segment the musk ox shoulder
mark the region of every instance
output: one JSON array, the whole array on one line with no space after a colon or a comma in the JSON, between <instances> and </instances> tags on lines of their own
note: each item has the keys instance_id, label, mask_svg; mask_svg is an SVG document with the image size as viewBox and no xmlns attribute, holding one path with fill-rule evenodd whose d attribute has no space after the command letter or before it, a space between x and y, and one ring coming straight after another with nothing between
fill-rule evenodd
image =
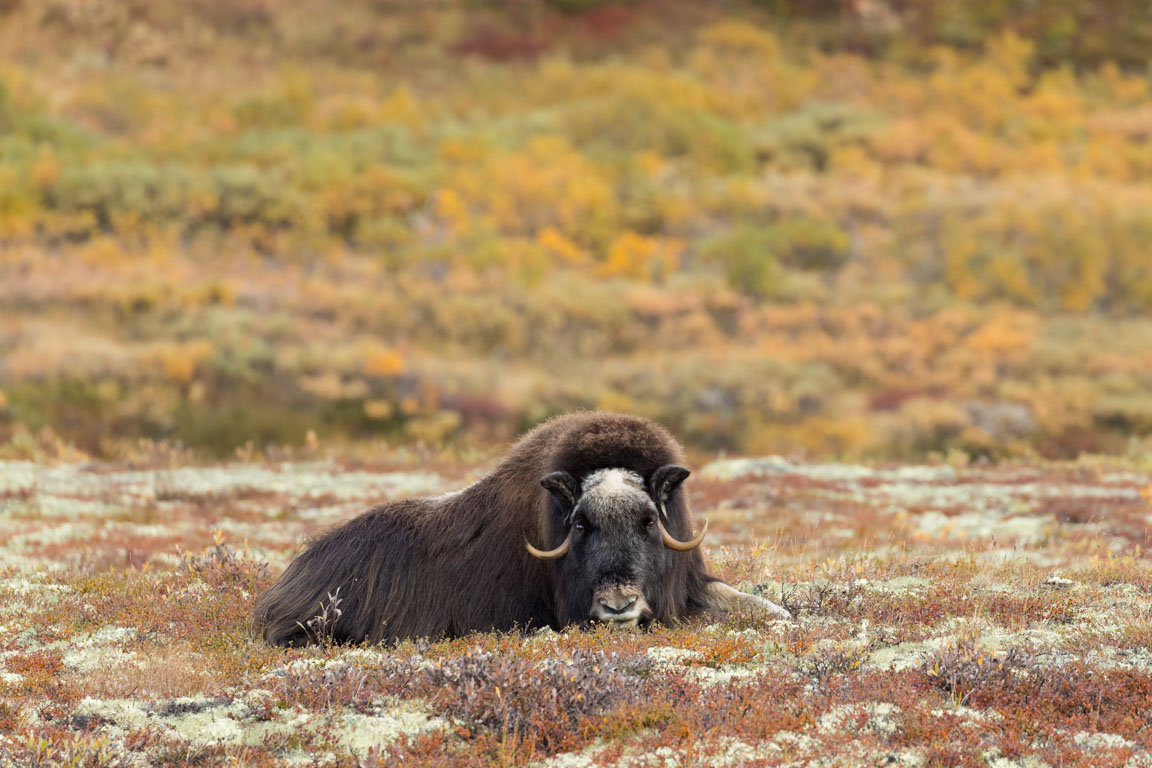
<instances>
[{"instance_id":1,"label":"musk ox shoulder","mask_svg":"<svg viewBox=\"0 0 1152 768\"><path fill-rule=\"evenodd\" d=\"M624 415L589 412L556 417L525 434L496 468L468 488L442 496L400 501L376 507L313 540L256 603L255 624L269 644L302 645L315 639L308 624L332 595L340 595L339 615L325 630L337 642L377 642L419 637L451 637L478 631L561 626L598 621L613 627L642 626L745 605L758 606L780 617L789 617L786 610L758 597L742 593L707 573L699 548L705 532L693 533L693 519L680 485L688 475L681 447L664 428L648 420Z\"/></svg>"}]
</instances>

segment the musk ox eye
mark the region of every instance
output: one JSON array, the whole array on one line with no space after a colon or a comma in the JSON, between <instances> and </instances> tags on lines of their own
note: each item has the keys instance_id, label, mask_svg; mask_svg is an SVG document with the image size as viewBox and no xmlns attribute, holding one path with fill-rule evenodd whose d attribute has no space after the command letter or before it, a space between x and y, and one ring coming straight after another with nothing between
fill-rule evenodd
<instances>
[{"instance_id":1,"label":"musk ox eye","mask_svg":"<svg viewBox=\"0 0 1152 768\"><path fill-rule=\"evenodd\" d=\"M654 528L656 523L655 519L650 518L646 520L645 525L646 530L650 531Z\"/></svg>"},{"instance_id":2,"label":"musk ox eye","mask_svg":"<svg viewBox=\"0 0 1152 768\"><path fill-rule=\"evenodd\" d=\"M581 520L577 520L574 524L575 531L584 532L586 527L585 523Z\"/></svg>"}]
</instances>

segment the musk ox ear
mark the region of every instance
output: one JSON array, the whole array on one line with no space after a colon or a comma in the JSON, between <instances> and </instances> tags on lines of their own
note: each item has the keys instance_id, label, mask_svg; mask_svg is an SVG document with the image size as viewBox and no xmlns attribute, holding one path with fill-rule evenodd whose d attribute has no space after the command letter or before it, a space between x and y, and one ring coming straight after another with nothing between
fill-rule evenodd
<instances>
[{"instance_id":1,"label":"musk ox ear","mask_svg":"<svg viewBox=\"0 0 1152 768\"><path fill-rule=\"evenodd\" d=\"M690 474L689 470L681 466L669 464L658 468L653 474L649 482L652 497L661 513L666 518L667 516L665 505L672 494Z\"/></svg>"},{"instance_id":2,"label":"musk ox ear","mask_svg":"<svg viewBox=\"0 0 1152 768\"><path fill-rule=\"evenodd\" d=\"M559 504L563 512L566 521L570 518L575 508L580 492L580 485L572 475L563 471L557 471L545 476L540 482L542 487L546 489Z\"/></svg>"}]
</instances>

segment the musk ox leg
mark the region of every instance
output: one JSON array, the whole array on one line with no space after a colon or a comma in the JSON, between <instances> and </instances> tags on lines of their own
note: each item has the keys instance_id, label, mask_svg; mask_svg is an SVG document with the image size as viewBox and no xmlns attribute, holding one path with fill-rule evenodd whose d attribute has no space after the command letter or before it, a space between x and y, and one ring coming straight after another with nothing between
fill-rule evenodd
<instances>
[{"instance_id":1,"label":"musk ox leg","mask_svg":"<svg viewBox=\"0 0 1152 768\"><path fill-rule=\"evenodd\" d=\"M721 581L711 581L704 588L705 609L714 612L721 612L744 608L755 608L767 611L776 618L785 619L793 618L786 609L760 597L740 591Z\"/></svg>"}]
</instances>

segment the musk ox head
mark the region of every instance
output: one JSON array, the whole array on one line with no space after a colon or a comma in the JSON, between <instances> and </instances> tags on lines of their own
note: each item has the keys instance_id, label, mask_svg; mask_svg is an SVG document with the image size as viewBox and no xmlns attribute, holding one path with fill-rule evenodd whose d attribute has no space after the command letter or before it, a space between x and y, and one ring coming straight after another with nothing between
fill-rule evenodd
<instances>
[{"instance_id":1,"label":"musk ox head","mask_svg":"<svg viewBox=\"0 0 1152 768\"><path fill-rule=\"evenodd\" d=\"M553 472L540 481L553 497L568 535L558 548L546 552L527 544L528 551L537 558L557 561L561 586L577 615L568 618L602 622L613 628L645 626L652 620L655 597L661 593L675 553L696 549L703 539L708 525L690 541L675 540L668 532L667 502L690 472L678 465L667 465L655 470L647 487L642 476L623 468L600 469L588 475L581 484L568 472Z\"/></svg>"}]
</instances>

